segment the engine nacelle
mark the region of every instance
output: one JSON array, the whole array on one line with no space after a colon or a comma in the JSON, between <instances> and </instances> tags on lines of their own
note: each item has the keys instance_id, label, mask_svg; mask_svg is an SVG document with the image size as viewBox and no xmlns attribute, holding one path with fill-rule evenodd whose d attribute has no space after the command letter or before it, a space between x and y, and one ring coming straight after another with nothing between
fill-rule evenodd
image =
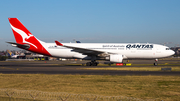
<instances>
[{"instance_id":1,"label":"engine nacelle","mask_svg":"<svg viewBox=\"0 0 180 101\"><path fill-rule=\"evenodd\" d=\"M105 58L107 59L111 62L116 63L122 63L123 61L123 55L117 54L110 54L112 55L108 55L110 56Z\"/></svg>"}]
</instances>

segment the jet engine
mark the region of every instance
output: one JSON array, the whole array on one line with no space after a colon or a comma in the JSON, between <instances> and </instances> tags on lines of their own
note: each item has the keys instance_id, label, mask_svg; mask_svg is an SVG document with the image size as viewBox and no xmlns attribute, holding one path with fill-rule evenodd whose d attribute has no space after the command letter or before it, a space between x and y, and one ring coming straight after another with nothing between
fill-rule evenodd
<instances>
[{"instance_id":1,"label":"jet engine","mask_svg":"<svg viewBox=\"0 0 180 101\"><path fill-rule=\"evenodd\" d=\"M110 62L117 63L122 63L123 61L123 55L117 54L113 54L109 55L107 58L106 56L106 60L109 60Z\"/></svg>"}]
</instances>

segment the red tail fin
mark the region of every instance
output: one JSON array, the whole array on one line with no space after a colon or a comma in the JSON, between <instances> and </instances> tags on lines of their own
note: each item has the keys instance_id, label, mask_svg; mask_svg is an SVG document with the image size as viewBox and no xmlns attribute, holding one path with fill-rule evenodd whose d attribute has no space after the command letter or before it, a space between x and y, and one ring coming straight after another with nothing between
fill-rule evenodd
<instances>
[{"instance_id":1,"label":"red tail fin","mask_svg":"<svg viewBox=\"0 0 180 101\"><path fill-rule=\"evenodd\" d=\"M14 36L16 40L17 43L23 43L26 37L27 39L29 36L33 36L32 35L24 25L16 18L9 18L9 20L12 30L14 34Z\"/></svg>"},{"instance_id":2,"label":"red tail fin","mask_svg":"<svg viewBox=\"0 0 180 101\"><path fill-rule=\"evenodd\" d=\"M13 32L15 38L17 43L20 44L29 44L30 46L30 48L28 50L38 53L48 55L50 55L48 51L44 48L42 44L44 42L42 42L32 35L24 25L16 18L8 18Z\"/></svg>"}]
</instances>

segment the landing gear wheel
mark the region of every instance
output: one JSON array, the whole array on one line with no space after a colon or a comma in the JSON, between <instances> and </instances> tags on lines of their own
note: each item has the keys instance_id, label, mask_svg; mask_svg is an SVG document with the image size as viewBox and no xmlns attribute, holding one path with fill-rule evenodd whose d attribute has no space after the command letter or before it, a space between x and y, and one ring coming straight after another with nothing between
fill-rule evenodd
<instances>
[{"instance_id":1,"label":"landing gear wheel","mask_svg":"<svg viewBox=\"0 0 180 101\"><path fill-rule=\"evenodd\" d=\"M92 65L93 66L97 66L98 63L97 62L93 62Z\"/></svg>"},{"instance_id":2,"label":"landing gear wheel","mask_svg":"<svg viewBox=\"0 0 180 101\"><path fill-rule=\"evenodd\" d=\"M86 66L97 66L98 64L98 62L88 62L87 61Z\"/></svg>"},{"instance_id":3,"label":"landing gear wheel","mask_svg":"<svg viewBox=\"0 0 180 101\"><path fill-rule=\"evenodd\" d=\"M157 66L159 64L156 62L155 61L154 66Z\"/></svg>"},{"instance_id":4,"label":"landing gear wheel","mask_svg":"<svg viewBox=\"0 0 180 101\"><path fill-rule=\"evenodd\" d=\"M87 62L86 65L87 66L91 66L93 64L91 62Z\"/></svg>"}]
</instances>

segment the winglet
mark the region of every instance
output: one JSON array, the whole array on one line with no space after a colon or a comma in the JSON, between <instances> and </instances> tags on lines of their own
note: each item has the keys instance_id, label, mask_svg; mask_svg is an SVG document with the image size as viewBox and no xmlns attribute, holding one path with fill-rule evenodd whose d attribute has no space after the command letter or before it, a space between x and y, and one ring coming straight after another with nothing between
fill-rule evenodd
<instances>
[{"instance_id":1,"label":"winglet","mask_svg":"<svg viewBox=\"0 0 180 101\"><path fill-rule=\"evenodd\" d=\"M61 46L63 46L63 44L59 43L61 42L55 41L56 45Z\"/></svg>"}]
</instances>

